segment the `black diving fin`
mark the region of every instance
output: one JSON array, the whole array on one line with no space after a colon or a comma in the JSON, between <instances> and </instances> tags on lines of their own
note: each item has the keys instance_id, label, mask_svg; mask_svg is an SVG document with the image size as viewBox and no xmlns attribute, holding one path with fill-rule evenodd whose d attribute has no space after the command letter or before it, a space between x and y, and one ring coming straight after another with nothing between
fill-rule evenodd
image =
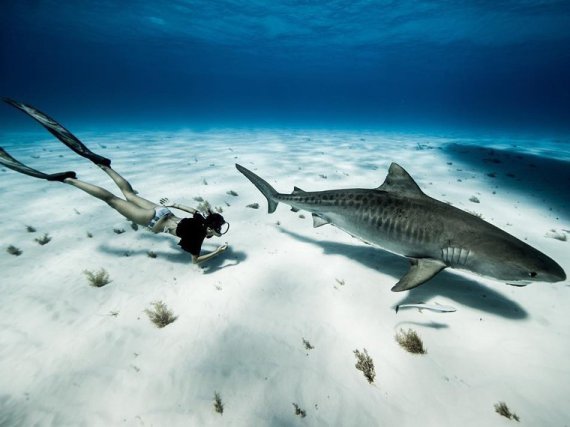
<instances>
[{"instance_id":1,"label":"black diving fin","mask_svg":"<svg viewBox=\"0 0 570 427\"><path fill-rule=\"evenodd\" d=\"M38 122L60 141L72 150L81 156L86 158L98 165L110 166L111 162L110 160L94 153L90 150L76 137L69 131L56 121L53 119L30 105L24 104L8 98L3 98L4 102L26 113Z\"/></svg>"},{"instance_id":2,"label":"black diving fin","mask_svg":"<svg viewBox=\"0 0 570 427\"><path fill-rule=\"evenodd\" d=\"M63 182L65 178L76 178L76 173L72 171L51 174L47 174L36 170L25 165L19 161L14 158L2 148L0 146L0 163L6 167L16 171L36 178L45 179L49 181L59 181Z\"/></svg>"}]
</instances>

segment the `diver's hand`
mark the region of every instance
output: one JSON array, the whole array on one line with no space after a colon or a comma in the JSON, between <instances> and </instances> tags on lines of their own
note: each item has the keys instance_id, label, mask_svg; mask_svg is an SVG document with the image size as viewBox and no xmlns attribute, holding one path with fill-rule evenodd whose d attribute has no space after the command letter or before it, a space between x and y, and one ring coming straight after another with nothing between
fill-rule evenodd
<instances>
[{"instance_id":1,"label":"diver's hand","mask_svg":"<svg viewBox=\"0 0 570 427\"><path fill-rule=\"evenodd\" d=\"M161 198L159 201L162 206L167 206L168 202L169 204L169 199L167 198Z\"/></svg>"},{"instance_id":2,"label":"diver's hand","mask_svg":"<svg viewBox=\"0 0 570 427\"><path fill-rule=\"evenodd\" d=\"M222 252L226 251L228 247L228 244L226 243L222 245L218 248L218 250L217 251L221 253Z\"/></svg>"}]
</instances>

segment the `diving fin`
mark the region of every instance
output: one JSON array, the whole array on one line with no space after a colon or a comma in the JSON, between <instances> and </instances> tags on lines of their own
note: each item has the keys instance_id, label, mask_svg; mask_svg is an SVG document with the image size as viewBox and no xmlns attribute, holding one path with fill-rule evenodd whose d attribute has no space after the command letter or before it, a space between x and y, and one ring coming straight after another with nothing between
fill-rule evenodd
<instances>
[{"instance_id":1,"label":"diving fin","mask_svg":"<svg viewBox=\"0 0 570 427\"><path fill-rule=\"evenodd\" d=\"M50 174L46 174L42 172L36 170L25 165L14 158L2 148L0 146L0 163L6 167L16 171L36 178L45 179L49 181L58 181L63 182L65 178L76 178L76 173L72 171Z\"/></svg>"},{"instance_id":2,"label":"diving fin","mask_svg":"<svg viewBox=\"0 0 570 427\"><path fill-rule=\"evenodd\" d=\"M432 278L447 266L443 261L429 258L409 258L411 264L410 269L391 290L395 292L398 292L412 289L424 283Z\"/></svg>"},{"instance_id":3,"label":"diving fin","mask_svg":"<svg viewBox=\"0 0 570 427\"><path fill-rule=\"evenodd\" d=\"M98 165L110 166L111 162L110 160L94 153L90 150L76 137L69 131L56 121L30 105L24 104L8 98L3 98L4 102L26 113L38 122L60 141L72 150L81 156L86 158Z\"/></svg>"}]
</instances>

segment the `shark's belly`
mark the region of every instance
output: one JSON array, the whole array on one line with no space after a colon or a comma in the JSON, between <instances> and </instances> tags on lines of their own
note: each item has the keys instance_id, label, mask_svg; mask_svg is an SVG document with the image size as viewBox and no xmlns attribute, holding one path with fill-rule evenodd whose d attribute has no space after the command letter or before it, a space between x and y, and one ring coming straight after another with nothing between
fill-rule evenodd
<instances>
[{"instance_id":1,"label":"shark's belly","mask_svg":"<svg viewBox=\"0 0 570 427\"><path fill-rule=\"evenodd\" d=\"M430 238L433 234L426 228L419 225L415 227L406 227L394 220L378 221L360 220L356 218L347 219L344 215L329 214L328 217L332 224L342 230L367 243L372 244L390 252L400 255L410 257L419 257L440 258L442 253L442 243L440 238Z\"/></svg>"}]
</instances>

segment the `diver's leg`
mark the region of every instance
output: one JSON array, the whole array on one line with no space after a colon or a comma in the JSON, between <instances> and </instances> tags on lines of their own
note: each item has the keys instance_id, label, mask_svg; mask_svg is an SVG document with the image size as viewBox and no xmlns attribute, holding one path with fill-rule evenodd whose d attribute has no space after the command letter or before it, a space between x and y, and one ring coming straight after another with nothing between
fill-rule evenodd
<instances>
[{"instance_id":1,"label":"diver's leg","mask_svg":"<svg viewBox=\"0 0 570 427\"><path fill-rule=\"evenodd\" d=\"M121 199L105 189L74 178L66 178L64 182L82 190L87 193L105 202L114 209L129 220L141 225L147 225L154 216L155 212L154 209L150 208L146 209L128 201Z\"/></svg>"},{"instance_id":2,"label":"diver's leg","mask_svg":"<svg viewBox=\"0 0 570 427\"><path fill-rule=\"evenodd\" d=\"M110 167L102 165L98 165L102 170L107 173L119 188L125 197L129 202L133 203L142 208L147 209L153 209L159 205L141 197L136 194L130 183L119 174Z\"/></svg>"}]
</instances>

